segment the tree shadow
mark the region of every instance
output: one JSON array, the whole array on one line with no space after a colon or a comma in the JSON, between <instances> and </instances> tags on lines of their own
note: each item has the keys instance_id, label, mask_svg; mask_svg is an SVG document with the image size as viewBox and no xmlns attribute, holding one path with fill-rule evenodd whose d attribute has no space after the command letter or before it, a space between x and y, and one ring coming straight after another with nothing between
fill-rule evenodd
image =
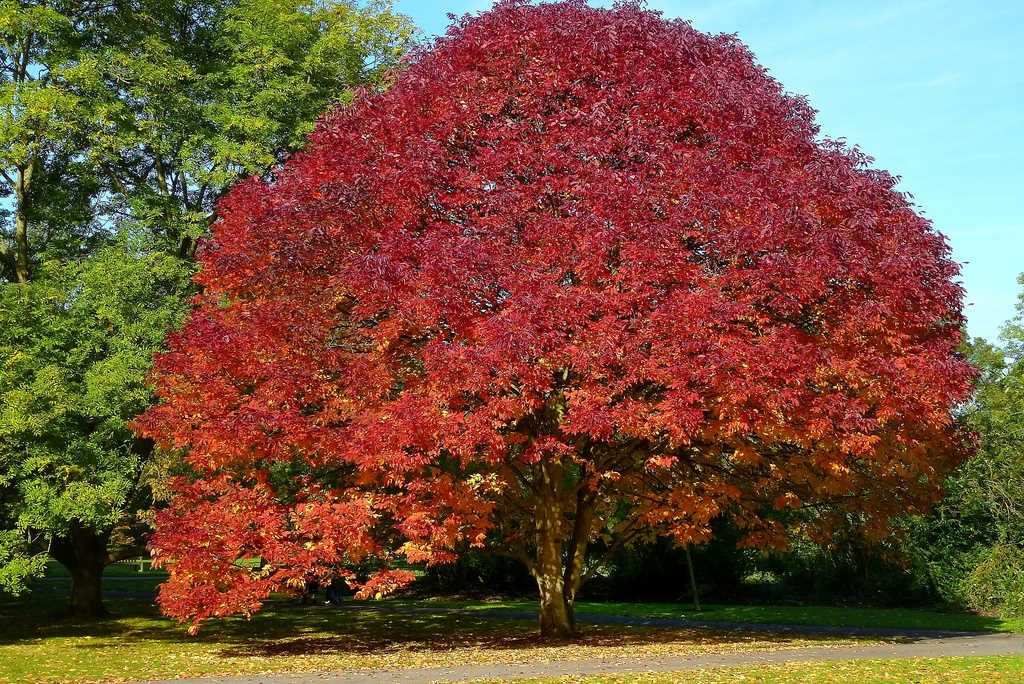
<instances>
[{"instance_id":1,"label":"tree shadow","mask_svg":"<svg viewBox=\"0 0 1024 684\"><path fill-rule=\"evenodd\" d=\"M342 653L361 655L469 650L507 651L559 646L627 648L638 645L673 644L713 647L728 644L730 648L783 646L797 639L813 644L834 642L839 635L716 630L708 628L652 627L584 624L577 639L563 641L540 638L535 619L510 618L423 606L414 610L375 602L347 601L341 607L301 606L289 601L273 601L250 620L238 618L206 622L197 636L189 636L184 628L161 615L152 601L124 598L107 602L113 614L109 619L93 621L55 620L44 612L58 597L52 594L27 601L0 601L0 644L10 644L43 638L92 637L75 647L89 650L111 646L110 641L159 641L168 644L214 644L215 654L224 658L264 658L326 655Z\"/></svg>"},{"instance_id":2,"label":"tree shadow","mask_svg":"<svg viewBox=\"0 0 1024 684\"><path fill-rule=\"evenodd\" d=\"M414 613L386 610L373 606L354 605L334 612L335 618L325 625L325 631L307 637L299 636L284 639L268 634L254 635L220 651L225 657L313 656L341 652L364 655L397 652L473 650L504 651L564 646L573 647L624 647L674 643L700 645L728 644L741 648L746 644L788 644L796 638L822 643L835 641L835 637L743 632L723 632L705 629L656 628L615 625L583 625L578 638L564 640L541 638L536 620L440 613Z\"/></svg>"}]
</instances>

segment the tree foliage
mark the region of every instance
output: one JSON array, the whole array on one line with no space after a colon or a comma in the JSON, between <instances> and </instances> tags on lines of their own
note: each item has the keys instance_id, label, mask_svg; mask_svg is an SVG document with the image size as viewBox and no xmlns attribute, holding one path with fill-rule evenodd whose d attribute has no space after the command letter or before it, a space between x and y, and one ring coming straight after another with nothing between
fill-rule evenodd
<instances>
[{"instance_id":1,"label":"tree foliage","mask_svg":"<svg viewBox=\"0 0 1024 684\"><path fill-rule=\"evenodd\" d=\"M352 86L379 86L387 69L395 67L415 32L410 22L383 3L323 2L304 0L210 0L200 3L183 3L172 0L130 0L116 5L102 27L106 33L87 65L93 75L91 96L99 99L89 153L108 184L109 198L103 208L113 219L127 215L165 237L182 257L191 257L196 240L208 230L215 201L230 184L244 175L263 175L297 149L322 111L349 100Z\"/></svg>"},{"instance_id":2,"label":"tree foliage","mask_svg":"<svg viewBox=\"0 0 1024 684\"><path fill-rule=\"evenodd\" d=\"M89 105L76 90L83 76L77 69L85 38L77 29L76 21L91 21L94 5L73 0L41 3L6 0L0 3L0 279L28 282L32 263L45 248L54 230L67 227L68 222L88 216L89 190L96 187L78 161ZM86 217L75 236L66 231L59 231L65 247L73 247L88 236ZM32 231L29 224L40 226L43 230ZM77 181L62 185L75 175ZM59 206L64 215L51 211ZM46 190L56 195L48 198Z\"/></svg>"},{"instance_id":3,"label":"tree foliage","mask_svg":"<svg viewBox=\"0 0 1024 684\"><path fill-rule=\"evenodd\" d=\"M978 455L953 472L946 483L947 495L931 515L914 521L913 552L922 571L940 595L951 601L965 601L980 609L989 610L999 607L1001 598L1016 614L1021 612L1024 599L1002 594L993 582L998 579L1002 586L1024 586L1020 560L1024 555L1024 380L1024 294L1023 290L1017 302L1017 314L1003 327L998 345L976 338L964 344L965 355L979 368L974 394L961 410L960 420L978 435ZM1024 287L1024 275L1017 281Z\"/></svg>"},{"instance_id":4,"label":"tree foliage","mask_svg":"<svg viewBox=\"0 0 1024 684\"><path fill-rule=\"evenodd\" d=\"M216 199L241 175L265 174L297 147L321 111L349 100L351 87L382 88L385 70L396 66L414 31L408 20L381 3L311 2L292 0L143 0L26 2L0 1L0 281L0 386L0 589L22 591L27 578L41 572L47 554L70 567L74 581L73 606L78 613L101 613L99 583L104 563L141 550L142 514L153 503L148 475L158 463L149 440L136 438L124 425L152 401L146 381L153 353L178 323L196 289L191 281L194 240L207 231Z\"/></svg>"},{"instance_id":5,"label":"tree foliage","mask_svg":"<svg viewBox=\"0 0 1024 684\"><path fill-rule=\"evenodd\" d=\"M233 188L201 256L203 296L155 372L163 402L138 422L144 435L187 450L196 477L178 481L176 501L159 516L151 551L172 573L159 598L165 611L185 621L255 611L269 592L336 574L352 578L345 565L371 558L381 570L359 587L362 595L380 595L412 579L393 562L448 562L459 544L487 545L522 559L539 583L544 634L571 633L575 592L619 545L644 534L665 534L684 544L708 539L714 517L731 515L746 545L780 547L794 531L822 540L853 514L870 539L887 536L891 516L927 510L945 476L968 452L949 411L967 396L972 369L958 354L962 293L946 242L862 153L818 136L811 109L766 75L735 36L710 36L629 3L607 11L572 2L535 5L503 1L488 13L460 20L429 49L419 51L386 92L367 91L320 123L306 148L266 182L253 178ZM814 511L796 530L782 524L791 509ZM587 554L596 539L607 540L603 558Z\"/></svg>"},{"instance_id":6,"label":"tree foliage","mask_svg":"<svg viewBox=\"0 0 1024 684\"><path fill-rule=\"evenodd\" d=\"M5 359L0 375L0 480L11 529L15 530L25 559L33 550L54 553L54 535L66 531L70 522L106 533L125 523L125 514L147 504L144 479L149 451L126 427L127 420L149 405L152 393L143 381L168 330L178 326L188 304L178 291L189 286L190 265L159 251L141 255L124 245L105 248L83 262L49 262L40 266L39 279L25 286L9 286L0 306L0 358ZM14 591L24 579L12 570L3 588ZM30 562L19 561L23 572L36 569ZM139 555L137 542L129 554Z\"/></svg>"},{"instance_id":7,"label":"tree foliage","mask_svg":"<svg viewBox=\"0 0 1024 684\"><path fill-rule=\"evenodd\" d=\"M125 219L169 240L182 257L191 257L195 239L207 231L214 202L240 176L266 173L301 144L316 118L332 105L346 103L354 86L381 87L387 70L396 66L416 33L410 22L381 2L286 0L205 0L199 3L176 0L53 0L44 3L4 0L0 7L0 199L7 198L0 217L0 272L5 280L28 281L33 262L41 262L51 241L66 251L53 254L54 259L88 252L88 245L70 248L99 229L108 234Z\"/></svg>"}]
</instances>

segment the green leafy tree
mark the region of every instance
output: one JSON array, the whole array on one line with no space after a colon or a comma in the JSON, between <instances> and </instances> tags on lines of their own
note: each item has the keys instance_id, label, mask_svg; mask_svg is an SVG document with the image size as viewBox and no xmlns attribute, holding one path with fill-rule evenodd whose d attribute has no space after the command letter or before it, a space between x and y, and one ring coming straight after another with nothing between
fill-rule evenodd
<instances>
[{"instance_id":1,"label":"green leafy tree","mask_svg":"<svg viewBox=\"0 0 1024 684\"><path fill-rule=\"evenodd\" d=\"M978 433L980 441L979 457L965 464L951 485L966 508L984 515L990 522L989 534L999 543L1024 547L1024 325L1024 292L1017 305L1018 315L1002 329L1000 349L975 339L970 353L983 372L967 420Z\"/></svg>"},{"instance_id":2,"label":"green leafy tree","mask_svg":"<svg viewBox=\"0 0 1024 684\"><path fill-rule=\"evenodd\" d=\"M90 151L111 192L101 210L115 219L128 215L165 238L180 257L190 258L211 221L216 200L235 181L244 175L264 174L301 146L317 118L334 103L343 104L350 100L353 86L380 87L415 35L412 24L383 3L322 2L305 0L214 0L200 4L158 0L138 0L118 4L107 23L108 33L91 66L96 70L94 99L102 100Z\"/></svg>"},{"instance_id":3,"label":"green leafy tree","mask_svg":"<svg viewBox=\"0 0 1024 684\"><path fill-rule=\"evenodd\" d=\"M1002 566L1012 576L1014 567L1021 567L1024 545L1024 294L1022 290L1017 303L1017 314L1003 327L998 346L977 337L963 345L963 352L979 370L972 399L963 409L961 419L978 435L979 445L977 456L963 464L945 484L947 495L930 516L914 521L913 555L934 589L947 600L968 600L990 610L995 605L991 596L975 602L970 597L984 595L985 577L999 577ZM964 582L975 570L983 570L983 576ZM1024 578L1004 578L1006 582L1016 581L1024 588ZM1015 559L1009 566L999 560ZM1018 281L1024 287L1024 275Z\"/></svg>"},{"instance_id":4,"label":"green leafy tree","mask_svg":"<svg viewBox=\"0 0 1024 684\"><path fill-rule=\"evenodd\" d=\"M152 400L146 381L153 353L177 324L195 288L190 279L197 240L208 230L218 197L241 176L266 174L299 147L321 111L350 99L353 87L381 88L415 34L411 23L384 3L300 2L292 0L139 0L65 3L0 0L0 171L0 342L0 589L18 593L51 557L68 566L73 577L72 610L77 615L103 614L99 581L106 563L142 552L141 535L162 455L124 426Z\"/></svg>"},{"instance_id":5,"label":"green leafy tree","mask_svg":"<svg viewBox=\"0 0 1024 684\"><path fill-rule=\"evenodd\" d=\"M38 267L38 278L25 285L6 285L0 305L0 358L4 361L0 374L0 486L4 489L9 527L0 546L9 566L3 577L5 590L17 590L27 574L38 572L46 554L66 565L73 576L72 608L79 615L100 613L99 582L103 567L112 561L141 554L130 526L137 522L132 514L149 503L147 479L152 447L125 428L126 421L150 403L150 391L143 381L168 329L177 326L188 304L181 291L189 284L190 264L165 253L129 243L102 248L85 260L44 262ZM121 530L121 544L111 544Z\"/></svg>"},{"instance_id":6,"label":"green leafy tree","mask_svg":"<svg viewBox=\"0 0 1024 684\"><path fill-rule=\"evenodd\" d=\"M40 3L17 0L0 0L0 279L28 282L33 263L48 248L50 241L75 249L92 231L81 230L90 223L83 219L97 185L86 167L81 162L85 123L90 113L89 102L81 97L81 82L86 76L78 66L89 37L77 27L93 23L96 15L91 3L57 1ZM77 230L66 232L70 221Z\"/></svg>"},{"instance_id":7,"label":"green leafy tree","mask_svg":"<svg viewBox=\"0 0 1024 684\"><path fill-rule=\"evenodd\" d=\"M1002 349L997 351L975 398L976 408L970 419L981 435L980 457L966 466L954 483L965 510L978 511L988 524L983 528L989 533L988 544L961 585L964 598L973 608L1015 617L1024 616L1024 290L1018 300L1016 316L1004 326L1001 336ZM1024 286L1024 275L1018 282Z\"/></svg>"}]
</instances>

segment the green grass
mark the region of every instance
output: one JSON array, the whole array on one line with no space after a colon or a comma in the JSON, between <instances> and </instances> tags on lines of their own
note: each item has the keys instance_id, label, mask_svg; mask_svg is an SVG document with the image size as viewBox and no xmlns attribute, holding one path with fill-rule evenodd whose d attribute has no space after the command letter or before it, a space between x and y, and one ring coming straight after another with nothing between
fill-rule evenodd
<instances>
[{"instance_id":1,"label":"green grass","mask_svg":"<svg viewBox=\"0 0 1024 684\"><path fill-rule=\"evenodd\" d=\"M572 682L619 684L637 682L652 684L673 683L683 681L694 684L713 684L739 682L782 682L798 684L829 684L836 682L874 683L913 682L917 684L996 682L1019 682L1024 680L1024 656L990 656L982 657L928 658L900 660L855 660L812 663L792 663L781 665L721 668L689 671L590 677L574 677L516 680L521 683L532 682L550 684Z\"/></svg>"},{"instance_id":2,"label":"green grass","mask_svg":"<svg viewBox=\"0 0 1024 684\"><path fill-rule=\"evenodd\" d=\"M162 570L154 570L148 567L140 574L137 564L119 564L108 565L104 570L104 578L121 577L149 577L161 580L167 577L167 573ZM50 578L67 578L71 575L64 566L54 561L50 561L47 565L46 572L46 576Z\"/></svg>"},{"instance_id":3,"label":"green grass","mask_svg":"<svg viewBox=\"0 0 1024 684\"><path fill-rule=\"evenodd\" d=\"M816 644L847 644L868 642L850 638L738 633L705 629L668 629L588 624L580 641L561 643L539 641L534 621L501 618L478 612L488 608L537 609L534 601L419 601L347 602L344 608L303 607L287 601L274 601L250 621L234 619L206 623L198 636L190 637L182 627L161 616L147 596L166 575L158 571L139 572L132 566L114 566L105 573L104 586L116 594L106 602L116 616L102 622L77 622L53 618L66 603L69 580L58 566L29 598L18 600L0 598L0 683L121 680L257 673L528 662L606 658L611 659L787 648ZM1005 631L1022 630L1024 621L942 612L809 606L710 606L698 614L687 603L579 603L578 612L745 622ZM1021 659L986 659L972 663L958 658L951 666L934 665L939 673L956 672L956 679L927 679L929 663L921 661L920 677L904 663L848 665L862 668L838 679L864 681L887 676L896 681L969 681L1005 670L1020 676ZM687 672L691 681L829 681L837 663L801 666L799 679L791 679L792 667L743 670L740 676L720 675L726 679L700 679ZM677 677L667 676L644 681L677 681ZM387 610L415 606L417 613Z\"/></svg>"},{"instance_id":4,"label":"green grass","mask_svg":"<svg viewBox=\"0 0 1024 684\"><path fill-rule=\"evenodd\" d=\"M707 605L702 612L695 611L690 603L657 603L577 602L577 612L583 614L589 613L641 617L678 618L707 621L744 622L763 624L819 625L849 627L871 627L905 629L927 629L961 631L1024 632L1024 619L991 617L959 612L945 612L895 608L868 608L825 606L748 605ZM438 606L471 610L506 608L522 610L536 610L536 601L520 601L477 602L469 601L437 601Z\"/></svg>"},{"instance_id":5,"label":"green grass","mask_svg":"<svg viewBox=\"0 0 1024 684\"><path fill-rule=\"evenodd\" d=\"M711 604L703 606L703 611L697 612L690 603L577 602L577 612L638 617L679 618L702 621L745 622L761 624L782 624L905 629L925 629L961 631L1024 632L1024 618L1003 618L953 611L942 611L901 608L877 608L824 606ZM105 570L104 587L108 590L135 592L156 591L156 587L168 576L161 570L148 570L139 574L137 566L111 565ZM536 601L466 601L436 600L427 604L435 607L475 610L494 608L507 608L521 610L537 610ZM67 572L60 564L51 563L46 574L51 577L67 577ZM396 599L385 602L398 605L411 604L421 605L421 601Z\"/></svg>"},{"instance_id":6,"label":"green grass","mask_svg":"<svg viewBox=\"0 0 1024 684\"><path fill-rule=\"evenodd\" d=\"M111 565L104 569L103 585L104 591L120 594L132 594L144 599L148 595L155 595L158 585L167 579L167 572L148 570L142 573L138 573L138 566ZM52 594L70 593L70 576L66 569L58 563L50 563L47 567L46 579L40 583L40 589Z\"/></svg>"},{"instance_id":7,"label":"green grass","mask_svg":"<svg viewBox=\"0 0 1024 684\"><path fill-rule=\"evenodd\" d=\"M207 622L196 637L160 615L150 601L128 598L106 600L115 617L99 622L76 622L52 617L66 604L67 596L58 594L61 581L46 582L27 600L0 599L0 681L25 683L110 681L255 673L287 672L496 663L521 663L601 658L616 659L660 655L701 654L800 647L810 645L867 643L860 639L718 632L713 630L660 629L613 626L590 626L579 641L556 643L539 641L535 621L448 613L395 613L374 602L349 601L345 608L302 607L288 601L271 604L249 621L237 619ZM128 585L129 580L113 577L107 581Z\"/></svg>"}]
</instances>

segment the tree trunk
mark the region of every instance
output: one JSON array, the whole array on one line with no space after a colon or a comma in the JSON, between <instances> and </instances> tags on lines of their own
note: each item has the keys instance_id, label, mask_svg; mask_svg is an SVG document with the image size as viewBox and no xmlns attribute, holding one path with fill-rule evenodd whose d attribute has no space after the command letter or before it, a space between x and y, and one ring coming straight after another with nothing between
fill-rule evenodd
<instances>
[{"instance_id":1,"label":"tree trunk","mask_svg":"<svg viewBox=\"0 0 1024 684\"><path fill-rule=\"evenodd\" d=\"M15 190L15 229L14 262L16 278L19 283L27 283L29 279L28 256L28 239L27 235L28 223L26 205L28 201L28 191L32 175L33 165L29 164L27 168L19 168Z\"/></svg>"},{"instance_id":2,"label":"tree trunk","mask_svg":"<svg viewBox=\"0 0 1024 684\"><path fill-rule=\"evenodd\" d=\"M101 588L102 582L102 575L105 564L95 562L91 564L83 564L71 569L72 579L72 591L70 611L74 618L92 619L104 617L110 614L103 605Z\"/></svg>"},{"instance_id":3,"label":"tree trunk","mask_svg":"<svg viewBox=\"0 0 1024 684\"><path fill-rule=\"evenodd\" d=\"M29 275L27 253L28 249L27 242L27 219L23 210L20 205L16 210L15 249L15 275L18 283L26 284L29 280Z\"/></svg>"},{"instance_id":4,"label":"tree trunk","mask_svg":"<svg viewBox=\"0 0 1024 684\"><path fill-rule=\"evenodd\" d=\"M701 608L697 583L696 583L694 567L689 543L684 548L688 569L690 583L696 612L701 612Z\"/></svg>"},{"instance_id":5,"label":"tree trunk","mask_svg":"<svg viewBox=\"0 0 1024 684\"><path fill-rule=\"evenodd\" d=\"M572 595L568 592L565 582L562 558L562 548L560 511L552 500L539 503L537 510L537 560L534 572L540 595L540 631L543 638L565 639L574 636L577 631L574 615Z\"/></svg>"},{"instance_id":6,"label":"tree trunk","mask_svg":"<svg viewBox=\"0 0 1024 684\"><path fill-rule=\"evenodd\" d=\"M575 621L573 604L566 596L562 588L562 581L559 574L555 574L552 578L542 575L537 578L540 595L540 608L539 615L541 636L545 638L558 639L566 639L574 637L577 633L577 626Z\"/></svg>"},{"instance_id":7,"label":"tree trunk","mask_svg":"<svg viewBox=\"0 0 1024 684\"><path fill-rule=\"evenodd\" d=\"M110 615L102 603L102 574L108 562L107 546L109 534L99 533L72 522L68 538L54 541L51 550L51 555L68 569L72 579L70 613L74 618L93 619Z\"/></svg>"}]
</instances>

